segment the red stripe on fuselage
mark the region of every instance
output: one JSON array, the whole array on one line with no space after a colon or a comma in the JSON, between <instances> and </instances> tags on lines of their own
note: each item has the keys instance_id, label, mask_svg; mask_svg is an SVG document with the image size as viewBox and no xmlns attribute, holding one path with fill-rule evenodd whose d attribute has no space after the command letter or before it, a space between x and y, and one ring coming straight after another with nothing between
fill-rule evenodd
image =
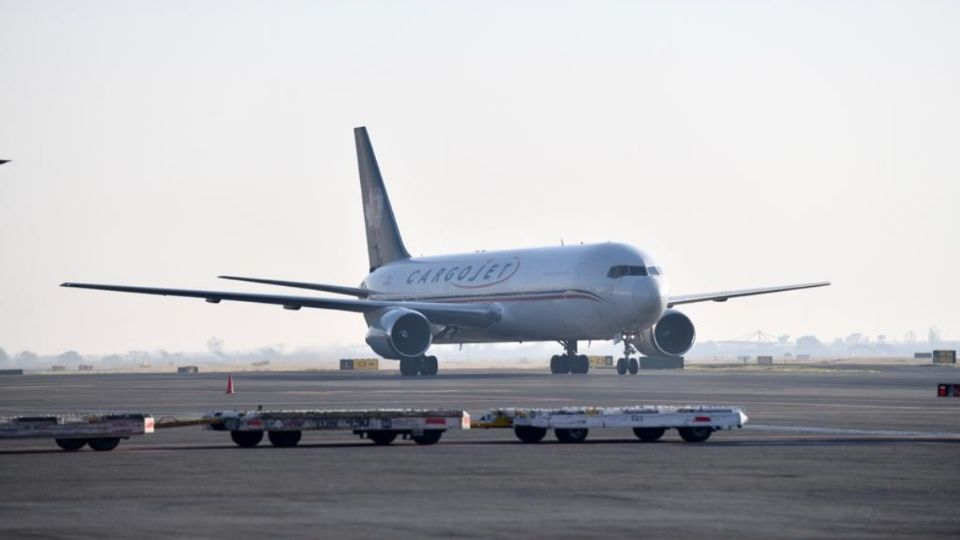
<instances>
[{"instance_id":1,"label":"red stripe on fuselage","mask_svg":"<svg viewBox=\"0 0 960 540\"><path fill-rule=\"evenodd\" d=\"M401 301L414 301L448 303L476 303L529 301L575 299L583 299L598 302L603 302L602 298L592 293L584 291L572 291L570 292L532 293L507 293L495 295L457 296L433 297L428 296L420 297L405 297L401 298L391 297L379 297L378 300Z\"/></svg>"}]
</instances>

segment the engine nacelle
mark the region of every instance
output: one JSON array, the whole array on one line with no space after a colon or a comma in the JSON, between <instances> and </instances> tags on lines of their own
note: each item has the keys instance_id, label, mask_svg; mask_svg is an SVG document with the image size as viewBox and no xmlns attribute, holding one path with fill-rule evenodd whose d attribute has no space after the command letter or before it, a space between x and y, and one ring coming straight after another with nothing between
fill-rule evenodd
<instances>
[{"instance_id":1,"label":"engine nacelle","mask_svg":"<svg viewBox=\"0 0 960 540\"><path fill-rule=\"evenodd\" d=\"M635 345L638 351L647 356L660 357L680 357L691 349L695 341L695 329L690 319L681 312L673 310L667 310L653 327L643 330L638 336Z\"/></svg>"},{"instance_id":2,"label":"engine nacelle","mask_svg":"<svg viewBox=\"0 0 960 540\"><path fill-rule=\"evenodd\" d=\"M392 359L398 359L419 357L425 353L432 343L432 333L430 324L427 318L419 312L404 308L394 308L386 311L377 319L371 322L366 338L366 342L376 353L385 358Z\"/></svg>"}]
</instances>

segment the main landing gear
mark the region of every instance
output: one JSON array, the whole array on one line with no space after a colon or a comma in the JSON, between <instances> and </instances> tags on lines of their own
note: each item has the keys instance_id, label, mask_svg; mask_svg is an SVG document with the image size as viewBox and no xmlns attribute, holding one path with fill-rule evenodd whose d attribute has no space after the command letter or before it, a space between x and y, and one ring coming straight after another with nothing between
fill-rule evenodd
<instances>
[{"instance_id":1,"label":"main landing gear","mask_svg":"<svg viewBox=\"0 0 960 540\"><path fill-rule=\"evenodd\" d=\"M639 364L637 359L629 356L638 351L630 344L630 335L624 334L622 339L624 346L624 357L617 359L617 371L618 375L624 375L628 373L635 376L639 370Z\"/></svg>"},{"instance_id":2,"label":"main landing gear","mask_svg":"<svg viewBox=\"0 0 960 540\"><path fill-rule=\"evenodd\" d=\"M432 376L437 374L438 370L438 362L436 356L422 356L414 358L404 358L400 360L400 371L402 376L412 376L421 375Z\"/></svg>"},{"instance_id":3,"label":"main landing gear","mask_svg":"<svg viewBox=\"0 0 960 540\"><path fill-rule=\"evenodd\" d=\"M552 374L586 374L589 370L589 360L586 355L577 355L577 340L563 340L559 342L565 347L565 353L562 355L554 355L551 359L550 368Z\"/></svg>"}]
</instances>

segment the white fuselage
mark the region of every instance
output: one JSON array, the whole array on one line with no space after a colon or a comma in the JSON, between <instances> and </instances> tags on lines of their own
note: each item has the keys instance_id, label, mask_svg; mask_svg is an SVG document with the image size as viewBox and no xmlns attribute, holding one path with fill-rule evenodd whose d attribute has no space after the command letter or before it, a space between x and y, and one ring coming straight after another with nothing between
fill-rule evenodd
<instances>
[{"instance_id":1,"label":"white fuselage","mask_svg":"<svg viewBox=\"0 0 960 540\"><path fill-rule=\"evenodd\" d=\"M376 300L488 303L497 305L503 315L499 321L484 329L437 328L433 343L537 341L564 339L587 340L608 340L654 326L666 309L668 291L665 276L649 255L626 244L606 243L500 251L483 251L474 253L405 259L384 265L368 275L361 286L377 293L369 297ZM610 277L613 267L630 267L632 274ZM645 269L642 275L637 275L637 268Z\"/></svg>"}]
</instances>

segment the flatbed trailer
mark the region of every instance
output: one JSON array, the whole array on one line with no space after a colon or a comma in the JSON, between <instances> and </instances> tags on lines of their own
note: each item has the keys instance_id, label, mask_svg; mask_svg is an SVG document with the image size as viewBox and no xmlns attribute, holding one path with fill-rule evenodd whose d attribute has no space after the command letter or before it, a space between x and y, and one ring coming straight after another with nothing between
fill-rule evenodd
<instances>
[{"instance_id":1,"label":"flatbed trailer","mask_svg":"<svg viewBox=\"0 0 960 540\"><path fill-rule=\"evenodd\" d=\"M204 417L205 429L217 431L229 431L233 441L240 447L253 447L260 443L265 431L272 445L276 447L292 447L299 443L303 431L324 431L347 430L378 445L388 445L399 436L421 445L429 445L438 442L445 431L452 429L470 429L470 416L466 411L455 410L399 409L369 409L361 410L269 411L217 411Z\"/></svg>"},{"instance_id":2,"label":"flatbed trailer","mask_svg":"<svg viewBox=\"0 0 960 540\"><path fill-rule=\"evenodd\" d=\"M94 451L109 451L114 449L122 439L154 432L154 420L151 415L136 413L74 413L72 414L20 416L0 417L0 439L53 438L58 446L66 451L76 451L88 444Z\"/></svg>"},{"instance_id":3,"label":"flatbed trailer","mask_svg":"<svg viewBox=\"0 0 960 540\"><path fill-rule=\"evenodd\" d=\"M748 419L741 409L733 407L699 406L662 406L530 408L502 408L489 410L473 424L473 428L512 428L519 439L526 443L535 443L542 440L549 429L553 429L558 440L564 443L577 443L585 441L590 429L615 428L631 428L636 436L643 442L654 442L660 439L668 429L676 429L683 440L690 442L704 442L716 431L741 427Z\"/></svg>"}]
</instances>

